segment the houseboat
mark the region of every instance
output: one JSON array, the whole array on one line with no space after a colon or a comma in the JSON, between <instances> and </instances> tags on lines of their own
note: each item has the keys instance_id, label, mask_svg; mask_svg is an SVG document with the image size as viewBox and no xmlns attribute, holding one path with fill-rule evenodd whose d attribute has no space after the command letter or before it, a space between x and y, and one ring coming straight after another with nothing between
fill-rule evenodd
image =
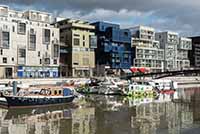
<instances>
[{"instance_id":1,"label":"houseboat","mask_svg":"<svg viewBox=\"0 0 200 134\"><path fill-rule=\"evenodd\" d=\"M172 90L177 89L178 85L177 87L177 82L171 81L173 80L163 79L156 79L158 80L153 80L149 82L152 86L156 88L160 91L168 90Z\"/></svg>"},{"instance_id":2,"label":"houseboat","mask_svg":"<svg viewBox=\"0 0 200 134\"><path fill-rule=\"evenodd\" d=\"M146 84L142 83L142 84L134 82L135 83L129 84L129 86L123 89L125 90L123 91L124 95L128 96L139 97L150 97L157 96L157 92L153 86L151 85Z\"/></svg>"},{"instance_id":3,"label":"houseboat","mask_svg":"<svg viewBox=\"0 0 200 134\"><path fill-rule=\"evenodd\" d=\"M7 102L7 106L10 107L14 107L18 108L23 107L32 107L52 105L56 105L69 103L73 101L75 97L71 89L67 88L57 87L33 87L26 89L18 91L20 92L13 91L13 94L11 95L4 95L5 98ZM15 90L14 88L13 90Z\"/></svg>"}]
</instances>

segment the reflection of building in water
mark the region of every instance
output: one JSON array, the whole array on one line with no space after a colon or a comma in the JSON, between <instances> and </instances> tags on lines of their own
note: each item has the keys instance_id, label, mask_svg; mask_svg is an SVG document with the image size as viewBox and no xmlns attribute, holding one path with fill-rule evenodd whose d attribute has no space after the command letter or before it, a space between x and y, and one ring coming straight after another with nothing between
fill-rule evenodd
<instances>
[{"instance_id":1,"label":"reflection of building in water","mask_svg":"<svg viewBox=\"0 0 200 134\"><path fill-rule=\"evenodd\" d=\"M193 117L192 113L188 104L175 103L168 101L167 102L163 102L149 103L143 104L136 106L136 116L132 116L131 119L131 127L138 130L141 133L139 134L160 133L167 133L166 130L171 134L175 134L180 133L180 129L183 128L185 128L193 123Z\"/></svg>"},{"instance_id":2,"label":"reflection of building in water","mask_svg":"<svg viewBox=\"0 0 200 134\"><path fill-rule=\"evenodd\" d=\"M176 91L175 93L170 95L171 94L159 94L159 96L157 97L142 97L136 98L132 97L128 97L125 99L124 100L130 107L137 106L143 104L151 103L156 102L168 102L173 100L171 99L177 99L178 95Z\"/></svg>"},{"instance_id":3,"label":"reflection of building in water","mask_svg":"<svg viewBox=\"0 0 200 134\"><path fill-rule=\"evenodd\" d=\"M75 109L72 114L72 134L94 134L95 132L95 109L93 108L77 108L79 109Z\"/></svg>"},{"instance_id":4,"label":"reflection of building in water","mask_svg":"<svg viewBox=\"0 0 200 134\"><path fill-rule=\"evenodd\" d=\"M69 110L65 110L51 111L53 112L47 111L49 112L33 115L35 114L27 113L23 114L14 116L15 113L12 113L13 116L11 117L6 117L1 113L3 113L1 108L0 111L1 115L3 115L1 119L0 126L1 133L0 134L5 134L3 133L10 134L54 134L60 134L68 132L72 133L71 132L71 114ZM9 111L6 113L9 114Z\"/></svg>"},{"instance_id":5,"label":"reflection of building in water","mask_svg":"<svg viewBox=\"0 0 200 134\"><path fill-rule=\"evenodd\" d=\"M4 121L4 119L7 113L7 110L3 109L0 109L0 134L4 134L8 133L8 124L9 122L8 121Z\"/></svg>"},{"instance_id":6,"label":"reflection of building in water","mask_svg":"<svg viewBox=\"0 0 200 134\"><path fill-rule=\"evenodd\" d=\"M185 89L185 91L186 97L189 93L191 96L189 102L190 103L193 110L194 122L200 122L200 87L196 87L194 88L190 88L190 90Z\"/></svg>"},{"instance_id":7,"label":"reflection of building in water","mask_svg":"<svg viewBox=\"0 0 200 134\"><path fill-rule=\"evenodd\" d=\"M194 122L199 122L200 120L200 98L199 100L200 96L200 87L196 87L194 88L180 89L179 97L180 96L179 102L190 105L191 108L189 109L192 109L193 113L193 118ZM188 114L187 116L189 116Z\"/></svg>"},{"instance_id":8,"label":"reflection of building in water","mask_svg":"<svg viewBox=\"0 0 200 134\"><path fill-rule=\"evenodd\" d=\"M23 109L18 111L6 110L0 109L0 134L94 134L95 132L95 109L93 108L87 108L83 107L85 108L78 108L73 110L69 109L53 110L49 111L48 109L46 110L40 109L43 111L28 110L30 111L24 112L23 113Z\"/></svg>"}]
</instances>

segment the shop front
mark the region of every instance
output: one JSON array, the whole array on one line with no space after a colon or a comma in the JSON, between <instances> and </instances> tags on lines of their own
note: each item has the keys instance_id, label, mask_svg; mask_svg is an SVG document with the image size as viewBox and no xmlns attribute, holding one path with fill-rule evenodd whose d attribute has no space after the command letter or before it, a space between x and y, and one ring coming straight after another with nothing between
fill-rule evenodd
<instances>
[{"instance_id":1,"label":"shop front","mask_svg":"<svg viewBox=\"0 0 200 134\"><path fill-rule=\"evenodd\" d=\"M59 67L32 67L22 66L18 66L18 69L17 74L18 78L57 78L59 77L58 68Z\"/></svg>"}]
</instances>

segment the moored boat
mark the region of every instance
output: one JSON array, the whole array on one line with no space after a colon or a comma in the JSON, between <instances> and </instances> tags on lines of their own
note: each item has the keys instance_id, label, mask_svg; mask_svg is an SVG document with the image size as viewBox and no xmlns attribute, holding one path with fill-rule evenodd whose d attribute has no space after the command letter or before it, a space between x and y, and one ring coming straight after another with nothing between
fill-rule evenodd
<instances>
[{"instance_id":1,"label":"moored boat","mask_svg":"<svg viewBox=\"0 0 200 134\"><path fill-rule=\"evenodd\" d=\"M105 80L101 82L99 87L97 88L99 89L98 92L99 94L106 95L123 95L123 90L127 83L126 81L123 81L117 78L107 77L104 79Z\"/></svg>"},{"instance_id":2,"label":"moored boat","mask_svg":"<svg viewBox=\"0 0 200 134\"><path fill-rule=\"evenodd\" d=\"M126 87L124 91L124 95L128 96L141 97L150 97L157 96L157 92L155 90L153 86L149 85L141 84L133 83L131 84L127 87Z\"/></svg>"},{"instance_id":3,"label":"moored boat","mask_svg":"<svg viewBox=\"0 0 200 134\"><path fill-rule=\"evenodd\" d=\"M68 88L64 88L64 89L60 87L51 87L49 88L31 89L19 92L15 95L6 95L4 96L7 102L7 106L10 107L29 107L41 106L52 105L56 105L68 103L73 101L75 97L72 91Z\"/></svg>"},{"instance_id":4,"label":"moored boat","mask_svg":"<svg viewBox=\"0 0 200 134\"><path fill-rule=\"evenodd\" d=\"M161 91L162 90L173 90L177 88L177 83L171 80L163 79L156 79L158 80L153 80L149 82L151 85Z\"/></svg>"}]
</instances>

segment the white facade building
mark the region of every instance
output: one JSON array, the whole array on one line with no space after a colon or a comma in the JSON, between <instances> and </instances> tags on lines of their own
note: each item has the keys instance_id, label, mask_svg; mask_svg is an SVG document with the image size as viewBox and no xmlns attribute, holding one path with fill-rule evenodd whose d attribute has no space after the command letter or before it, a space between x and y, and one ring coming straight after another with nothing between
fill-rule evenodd
<instances>
[{"instance_id":1,"label":"white facade building","mask_svg":"<svg viewBox=\"0 0 200 134\"><path fill-rule=\"evenodd\" d=\"M177 49L177 67L180 71L182 69L189 68L190 66L190 61L188 55L189 50L192 50L192 40L188 38L186 38L180 37L179 39L179 43Z\"/></svg>"},{"instance_id":2,"label":"white facade building","mask_svg":"<svg viewBox=\"0 0 200 134\"><path fill-rule=\"evenodd\" d=\"M149 68L151 72L159 72L163 71L164 51L163 49L160 49L160 45L158 40L157 42L155 39L155 32L154 28L149 27L145 26L136 26L138 27L131 28L132 40L132 46L134 49L134 62L133 60L134 67L144 67Z\"/></svg>"},{"instance_id":3,"label":"white facade building","mask_svg":"<svg viewBox=\"0 0 200 134\"><path fill-rule=\"evenodd\" d=\"M165 71L170 70L180 70L191 67L190 66L190 62L188 56L188 51L192 49L192 43L191 39L187 38L179 37L178 33L172 32L166 31L168 32L164 32L156 33L156 40L160 41L161 48L164 49L164 58L165 62L164 63L164 67Z\"/></svg>"},{"instance_id":4,"label":"white facade building","mask_svg":"<svg viewBox=\"0 0 200 134\"><path fill-rule=\"evenodd\" d=\"M59 55L59 29L54 27L55 26L50 25L51 19L51 14L43 12L30 10L22 12L9 9L9 7L5 6L0 6L0 78L23 77L58 77Z\"/></svg>"},{"instance_id":5,"label":"white facade building","mask_svg":"<svg viewBox=\"0 0 200 134\"><path fill-rule=\"evenodd\" d=\"M160 45L163 50L164 48L164 69L165 71L170 70L177 70L177 47L179 42L178 33L172 32L166 31L168 32L163 32L157 33L155 34L156 40L160 41Z\"/></svg>"}]
</instances>

